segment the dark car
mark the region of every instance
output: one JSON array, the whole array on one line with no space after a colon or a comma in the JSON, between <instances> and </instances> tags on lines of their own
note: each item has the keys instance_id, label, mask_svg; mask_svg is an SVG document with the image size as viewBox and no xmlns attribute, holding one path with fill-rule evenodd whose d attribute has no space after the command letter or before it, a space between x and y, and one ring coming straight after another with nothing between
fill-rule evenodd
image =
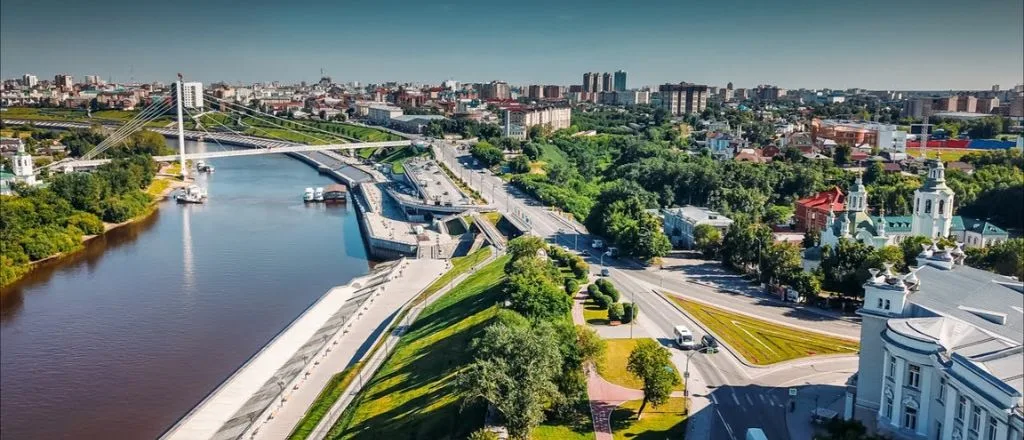
<instances>
[{"instance_id":1,"label":"dark car","mask_svg":"<svg viewBox=\"0 0 1024 440\"><path fill-rule=\"evenodd\" d=\"M710 335L704 335L701 340L702 345L705 349L705 353L717 353L719 349L719 344L716 338Z\"/></svg>"}]
</instances>

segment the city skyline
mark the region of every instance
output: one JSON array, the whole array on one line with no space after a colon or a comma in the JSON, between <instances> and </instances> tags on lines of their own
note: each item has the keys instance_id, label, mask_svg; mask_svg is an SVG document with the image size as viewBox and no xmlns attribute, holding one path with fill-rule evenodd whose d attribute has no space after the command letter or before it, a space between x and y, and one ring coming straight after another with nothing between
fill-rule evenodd
<instances>
[{"instance_id":1,"label":"city skyline","mask_svg":"<svg viewBox=\"0 0 1024 440\"><path fill-rule=\"evenodd\" d=\"M1009 88L1024 81L1024 8L1020 2L985 2L968 5L952 2L870 3L853 5L823 5L795 2L785 5L766 5L744 1L712 5L663 4L651 1L621 5L609 2L562 2L554 5L528 1L521 7L494 15L466 1L401 4L402 15L363 2L344 6L315 2L301 9L267 5L238 8L218 1L151 5L143 11L119 0L102 9L56 2L4 1L0 18L0 71L5 78L32 73L45 80L65 71L79 78L91 73L120 82L170 81L179 70L189 78L205 82L316 81L321 68L336 81L438 83L450 77L461 82L507 81L511 84L579 84L584 71L628 71L630 87L685 81L716 86L732 81L738 88L770 83L789 88L851 88L913 90L984 90L996 83ZM77 22L110 22L110 11L120 11L113 26L82 28L61 22L70 16ZM934 23L948 23L971 30L971 35L949 32ZM710 18L691 22L683 19L696 15ZM45 23L47 32L37 31Z\"/></svg>"}]
</instances>

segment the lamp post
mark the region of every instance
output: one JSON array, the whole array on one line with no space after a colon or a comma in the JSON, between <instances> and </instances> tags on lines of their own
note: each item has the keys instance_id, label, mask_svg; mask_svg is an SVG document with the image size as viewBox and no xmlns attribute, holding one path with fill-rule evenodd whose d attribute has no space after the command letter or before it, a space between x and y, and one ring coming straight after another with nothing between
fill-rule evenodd
<instances>
[{"instance_id":1,"label":"lamp post","mask_svg":"<svg viewBox=\"0 0 1024 440\"><path fill-rule=\"evenodd\" d=\"M704 347L692 351L686 355L686 360L683 378L684 392L684 396L689 397L689 392L688 384L689 370L688 372L689 366L690 358L699 353L706 351L710 347Z\"/></svg>"},{"instance_id":2,"label":"lamp post","mask_svg":"<svg viewBox=\"0 0 1024 440\"><path fill-rule=\"evenodd\" d=\"M757 276L758 283L762 282L761 281L761 273L762 255L762 251L763 243L760 237L755 237L755 240L758 244L757 250L758 252Z\"/></svg>"}]
</instances>

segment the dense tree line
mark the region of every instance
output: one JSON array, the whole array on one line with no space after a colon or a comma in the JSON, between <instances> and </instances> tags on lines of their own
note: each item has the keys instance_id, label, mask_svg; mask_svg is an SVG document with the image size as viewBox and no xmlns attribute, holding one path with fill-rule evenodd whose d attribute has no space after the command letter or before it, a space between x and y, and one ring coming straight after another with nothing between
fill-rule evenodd
<instances>
[{"instance_id":1,"label":"dense tree line","mask_svg":"<svg viewBox=\"0 0 1024 440\"><path fill-rule=\"evenodd\" d=\"M510 307L500 312L494 322L484 329L483 335L472 342L475 354L475 360L457 376L456 381L466 401L483 400L494 406L501 415L512 439L528 439L532 429L548 418L574 420L586 410L586 381L582 367L603 357L604 343L594 331L583 326L574 326L569 315L572 295L561 288L567 279L577 280L575 273L586 267L571 267L569 277L563 277L557 265L573 266L578 263L535 236L525 236L510 242L508 250L510 257L505 269L507 277L503 287Z\"/></svg>"},{"instance_id":2,"label":"dense tree line","mask_svg":"<svg viewBox=\"0 0 1024 440\"><path fill-rule=\"evenodd\" d=\"M5 243L0 250L0 285L5 285L15 280L28 270L30 262L78 249L81 245L83 235L94 235L104 232L103 221L122 222L141 214L148 208L151 198L141 190L150 184L155 174L155 165L148 156L137 156L126 159L118 159L100 167L94 173L75 173L58 175L51 180L49 187L19 187L15 196L0 196L0 242Z\"/></svg>"}]
</instances>

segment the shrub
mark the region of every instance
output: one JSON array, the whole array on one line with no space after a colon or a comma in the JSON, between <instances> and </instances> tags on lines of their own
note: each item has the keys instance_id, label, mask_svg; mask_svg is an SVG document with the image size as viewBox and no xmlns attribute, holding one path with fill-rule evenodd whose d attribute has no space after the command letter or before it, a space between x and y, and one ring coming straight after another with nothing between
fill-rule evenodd
<instances>
[{"instance_id":1,"label":"shrub","mask_svg":"<svg viewBox=\"0 0 1024 440\"><path fill-rule=\"evenodd\" d=\"M610 298L598 292L593 298L594 301L597 306L602 309L607 309L611 303Z\"/></svg>"},{"instance_id":2,"label":"shrub","mask_svg":"<svg viewBox=\"0 0 1024 440\"><path fill-rule=\"evenodd\" d=\"M622 323L629 323L633 321L637 317L638 313L638 306L634 303L625 303L621 305L623 308Z\"/></svg>"},{"instance_id":3,"label":"shrub","mask_svg":"<svg viewBox=\"0 0 1024 440\"><path fill-rule=\"evenodd\" d=\"M600 289L602 293L606 295L612 299L611 303L612 302L617 302L620 298L620 294L614 286L607 279L601 278L603 279L598 279L596 283Z\"/></svg>"},{"instance_id":4,"label":"shrub","mask_svg":"<svg viewBox=\"0 0 1024 440\"><path fill-rule=\"evenodd\" d=\"M68 217L67 222L68 227L73 226L81 230L83 234L90 235L96 235L104 232L104 226L101 220L93 214L84 212L78 212Z\"/></svg>"},{"instance_id":5,"label":"shrub","mask_svg":"<svg viewBox=\"0 0 1024 440\"><path fill-rule=\"evenodd\" d=\"M584 280L588 278L589 274L589 266L581 257L577 256L572 256L574 257L570 266L574 276L580 280Z\"/></svg>"},{"instance_id":6,"label":"shrub","mask_svg":"<svg viewBox=\"0 0 1024 440\"><path fill-rule=\"evenodd\" d=\"M624 310L623 304L618 303L614 303L609 305L608 310L608 320L612 321L629 322L623 320Z\"/></svg>"},{"instance_id":7,"label":"shrub","mask_svg":"<svg viewBox=\"0 0 1024 440\"><path fill-rule=\"evenodd\" d=\"M587 286L588 297L595 300L596 302L596 298L599 294L600 296L600 291L599 287L595 284L594 285L593 283Z\"/></svg>"},{"instance_id":8,"label":"shrub","mask_svg":"<svg viewBox=\"0 0 1024 440\"><path fill-rule=\"evenodd\" d=\"M579 284L576 279L571 278L567 278L564 283L564 286L567 294L574 295L578 292L579 288Z\"/></svg>"}]
</instances>

